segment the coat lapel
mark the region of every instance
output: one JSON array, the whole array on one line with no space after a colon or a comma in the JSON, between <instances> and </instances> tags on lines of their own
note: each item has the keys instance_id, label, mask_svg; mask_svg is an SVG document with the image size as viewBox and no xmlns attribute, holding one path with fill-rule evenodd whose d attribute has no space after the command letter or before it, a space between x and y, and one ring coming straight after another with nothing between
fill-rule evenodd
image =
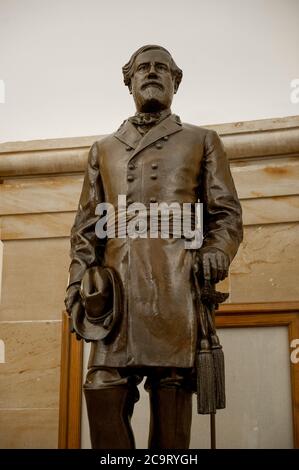
<instances>
[{"instance_id":1,"label":"coat lapel","mask_svg":"<svg viewBox=\"0 0 299 470\"><path fill-rule=\"evenodd\" d=\"M113 134L119 140L125 144L131 147L135 151L130 155L130 159L147 147L162 138L182 130L182 125L180 120L178 116L171 114L171 115L155 126L150 130L143 136L140 134L136 128L130 121L126 120L122 126Z\"/></svg>"},{"instance_id":2,"label":"coat lapel","mask_svg":"<svg viewBox=\"0 0 299 470\"><path fill-rule=\"evenodd\" d=\"M182 130L182 125L180 120L178 116L171 114L171 115L155 126L145 134L145 136L140 140L131 157L132 158L137 154L150 145L162 138Z\"/></svg>"},{"instance_id":3,"label":"coat lapel","mask_svg":"<svg viewBox=\"0 0 299 470\"><path fill-rule=\"evenodd\" d=\"M138 145L138 144L142 138L142 136L138 131L134 125L128 120L126 120L121 126L114 134L115 137L123 143L129 146L135 150Z\"/></svg>"}]
</instances>

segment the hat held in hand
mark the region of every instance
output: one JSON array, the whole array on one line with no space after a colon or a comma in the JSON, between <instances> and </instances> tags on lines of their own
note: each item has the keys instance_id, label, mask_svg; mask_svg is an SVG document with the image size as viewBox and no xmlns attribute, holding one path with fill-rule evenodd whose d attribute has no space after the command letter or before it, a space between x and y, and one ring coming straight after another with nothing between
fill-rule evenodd
<instances>
[{"instance_id":1,"label":"hat held in hand","mask_svg":"<svg viewBox=\"0 0 299 470\"><path fill-rule=\"evenodd\" d=\"M96 266L87 269L82 279L80 288L81 302L78 302L77 308L72 312L73 326L76 332L83 338L87 340L100 340L105 338L115 329L116 325L120 318L121 314L121 283L115 270L109 267Z\"/></svg>"}]
</instances>

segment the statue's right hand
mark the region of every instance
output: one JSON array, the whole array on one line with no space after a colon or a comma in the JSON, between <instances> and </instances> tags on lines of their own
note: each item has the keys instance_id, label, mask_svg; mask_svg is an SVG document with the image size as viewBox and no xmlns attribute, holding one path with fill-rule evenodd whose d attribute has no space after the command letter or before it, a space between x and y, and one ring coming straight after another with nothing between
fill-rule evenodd
<instances>
[{"instance_id":1,"label":"statue's right hand","mask_svg":"<svg viewBox=\"0 0 299 470\"><path fill-rule=\"evenodd\" d=\"M64 300L65 305L67 313L68 313L70 316L72 312L72 308L75 302L79 299L80 295L80 284L75 284L73 285L72 285L67 289L66 296Z\"/></svg>"}]
</instances>

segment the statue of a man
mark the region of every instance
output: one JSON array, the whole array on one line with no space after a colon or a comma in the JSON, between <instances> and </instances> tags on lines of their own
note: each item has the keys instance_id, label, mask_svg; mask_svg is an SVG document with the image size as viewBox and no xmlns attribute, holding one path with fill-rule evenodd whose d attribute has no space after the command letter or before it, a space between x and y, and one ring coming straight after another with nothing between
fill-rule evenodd
<instances>
[{"instance_id":1,"label":"statue of a man","mask_svg":"<svg viewBox=\"0 0 299 470\"><path fill-rule=\"evenodd\" d=\"M87 376L84 388L89 420L92 448L134 448L134 438L130 424L134 404L139 398L137 385L146 377L145 388L149 393L151 412L149 438L149 449L185 449L189 448L195 359L198 337L198 325L193 278L194 266L199 264L204 279L214 284L225 278L242 239L242 222L241 209L222 143L215 131L184 123L170 110L172 101L182 79L182 73L167 50L158 45L147 45L137 50L123 69L124 81L134 99L137 113L125 121L116 132L94 143L91 147L79 206L71 234L71 261L66 300L66 307L73 320L74 329L80 337L92 342ZM124 209L118 206L119 195L126 196L126 204L141 203L147 207L151 204L192 203L199 201L203 204L203 244L198 250L186 249L184 237L129 236L124 227L133 214L122 217ZM100 217L97 207L105 201L115 208L114 218L122 227L122 236L99 238L96 228Z\"/></svg>"}]
</instances>

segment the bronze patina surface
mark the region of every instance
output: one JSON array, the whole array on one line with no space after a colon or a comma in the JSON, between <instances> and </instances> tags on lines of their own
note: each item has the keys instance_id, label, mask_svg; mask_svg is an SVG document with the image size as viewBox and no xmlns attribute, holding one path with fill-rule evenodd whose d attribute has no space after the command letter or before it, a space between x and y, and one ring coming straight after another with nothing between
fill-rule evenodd
<instances>
[{"instance_id":1,"label":"bronze patina surface","mask_svg":"<svg viewBox=\"0 0 299 470\"><path fill-rule=\"evenodd\" d=\"M92 341L89 369L85 389L93 447L102 448L134 448L134 439L129 425L134 403L138 398L137 384L147 375L146 389L151 393L151 423L149 444L151 448L188 448L191 419L192 372L194 368L199 337L198 326L198 298L195 294L194 272L198 272L202 279L213 284L225 278L242 239L242 213L222 142L215 131L182 122L171 110L172 101L182 79L182 73L167 50L159 46L151 45L138 49L123 68L124 80L135 101L136 115L126 119L116 132L93 144L89 152L88 163L77 213L71 234L71 261L66 301L67 310L71 315L84 314L80 286L86 270L95 266L107 267L113 272L121 286L113 295L121 296L121 313L111 332L99 341L97 334L100 318L91 318L91 333L84 337L84 330L77 328L77 335ZM203 203L204 238L202 247L197 250L186 249L183 238L145 238L117 237L99 240L94 229L100 217L94 213L100 202L109 202L117 209L119 194L127 196L127 205L138 201L147 207L152 203ZM103 282L101 301L107 297ZM102 313L108 329L107 311ZM113 310L111 298L106 304Z\"/></svg>"}]
</instances>

